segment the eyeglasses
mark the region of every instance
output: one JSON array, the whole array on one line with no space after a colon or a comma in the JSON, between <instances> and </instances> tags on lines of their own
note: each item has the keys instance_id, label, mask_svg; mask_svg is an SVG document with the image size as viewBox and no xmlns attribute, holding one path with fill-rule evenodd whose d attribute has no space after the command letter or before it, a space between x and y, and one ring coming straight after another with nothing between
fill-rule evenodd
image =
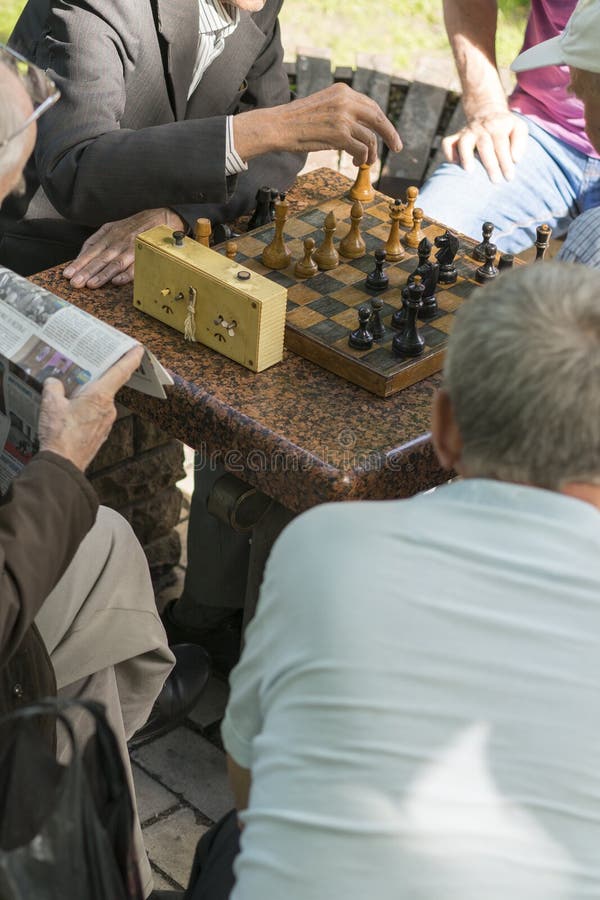
<instances>
[{"instance_id":1,"label":"eyeglasses","mask_svg":"<svg viewBox=\"0 0 600 900\"><path fill-rule=\"evenodd\" d=\"M28 94L33 104L33 113L14 131L7 137L0 142L0 149L4 147L17 136L22 133L60 98L60 92L52 80L43 70L29 62L22 56L11 48L0 44L0 63L4 64L18 77Z\"/></svg>"}]
</instances>

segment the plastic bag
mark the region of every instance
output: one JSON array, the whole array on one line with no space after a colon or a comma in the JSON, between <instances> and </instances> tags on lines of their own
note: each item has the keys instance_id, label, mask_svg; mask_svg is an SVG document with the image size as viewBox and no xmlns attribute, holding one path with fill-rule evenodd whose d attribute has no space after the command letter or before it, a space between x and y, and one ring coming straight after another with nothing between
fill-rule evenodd
<instances>
[{"instance_id":1,"label":"plastic bag","mask_svg":"<svg viewBox=\"0 0 600 900\"><path fill-rule=\"evenodd\" d=\"M143 896L137 866L134 859L132 836L133 811L125 774L117 744L101 704L84 701L65 701L56 699L43 701L21 709L0 720L3 738L0 750L0 900L142 900ZM54 714L69 736L73 754L68 764L60 765L39 738L39 733L33 726L34 718ZM83 748L79 746L67 716L69 707L82 706L95 718L95 730Z\"/></svg>"}]
</instances>

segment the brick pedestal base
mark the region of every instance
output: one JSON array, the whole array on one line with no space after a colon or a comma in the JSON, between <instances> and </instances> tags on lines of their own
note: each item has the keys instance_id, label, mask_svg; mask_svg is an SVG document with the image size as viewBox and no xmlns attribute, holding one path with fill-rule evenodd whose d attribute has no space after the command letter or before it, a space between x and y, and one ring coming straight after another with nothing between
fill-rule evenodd
<instances>
[{"instance_id":1,"label":"brick pedestal base","mask_svg":"<svg viewBox=\"0 0 600 900\"><path fill-rule=\"evenodd\" d=\"M102 504L118 511L129 521L147 556L153 579L157 584L180 561L181 543L176 527L180 517L182 495L175 483L185 476L183 465L183 445L167 435L151 423L132 413L124 407L119 406L118 417L107 440L88 469L88 476Z\"/></svg>"}]
</instances>

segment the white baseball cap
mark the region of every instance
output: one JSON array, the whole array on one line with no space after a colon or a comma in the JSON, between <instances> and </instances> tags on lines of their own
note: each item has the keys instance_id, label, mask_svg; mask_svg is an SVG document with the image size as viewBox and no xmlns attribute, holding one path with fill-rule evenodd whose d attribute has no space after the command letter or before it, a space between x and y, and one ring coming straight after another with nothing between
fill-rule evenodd
<instances>
[{"instance_id":1,"label":"white baseball cap","mask_svg":"<svg viewBox=\"0 0 600 900\"><path fill-rule=\"evenodd\" d=\"M567 65L591 72L600 73L600 0L579 0L562 34L531 47L520 54L511 65L512 71L519 72L551 65Z\"/></svg>"}]
</instances>

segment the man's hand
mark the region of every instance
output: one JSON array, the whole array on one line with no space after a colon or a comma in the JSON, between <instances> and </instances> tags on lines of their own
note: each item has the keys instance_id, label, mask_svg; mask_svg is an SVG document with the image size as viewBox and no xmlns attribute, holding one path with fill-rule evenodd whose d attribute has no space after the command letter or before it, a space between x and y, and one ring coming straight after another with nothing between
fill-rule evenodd
<instances>
[{"instance_id":1,"label":"man's hand","mask_svg":"<svg viewBox=\"0 0 600 900\"><path fill-rule=\"evenodd\" d=\"M123 285L133 280L135 238L142 232L161 224L166 224L175 230L185 230L186 227L182 220L172 209L158 208L143 211L122 220L106 223L85 242L77 258L63 270L64 276L70 280L73 287L99 288L109 282L118 285Z\"/></svg>"},{"instance_id":2,"label":"man's hand","mask_svg":"<svg viewBox=\"0 0 600 900\"><path fill-rule=\"evenodd\" d=\"M140 363L144 352L140 345L131 349L98 380L85 386L71 400L65 397L63 384L55 378L48 378L44 383L39 422L39 432L40 450L52 451L69 460L82 471L86 469L108 436L116 416L114 401L115 394L129 379Z\"/></svg>"},{"instance_id":3,"label":"man's hand","mask_svg":"<svg viewBox=\"0 0 600 900\"><path fill-rule=\"evenodd\" d=\"M377 158L377 134L391 150L398 153L403 147L397 132L376 102L343 84L336 84L309 96L281 106L251 111L235 116L233 123L235 148L244 161L266 152L277 151L301 152L328 149L346 150L353 159L354 164L373 164Z\"/></svg>"},{"instance_id":4,"label":"man's hand","mask_svg":"<svg viewBox=\"0 0 600 900\"><path fill-rule=\"evenodd\" d=\"M460 131L443 139L442 146L446 159L459 164L468 172L472 167L476 150L492 182L498 183L504 178L509 181L514 177L514 166L521 159L526 147L528 132L526 123L519 117L508 111L501 111L473 119Z\"/></svg>"}]
</instances>

